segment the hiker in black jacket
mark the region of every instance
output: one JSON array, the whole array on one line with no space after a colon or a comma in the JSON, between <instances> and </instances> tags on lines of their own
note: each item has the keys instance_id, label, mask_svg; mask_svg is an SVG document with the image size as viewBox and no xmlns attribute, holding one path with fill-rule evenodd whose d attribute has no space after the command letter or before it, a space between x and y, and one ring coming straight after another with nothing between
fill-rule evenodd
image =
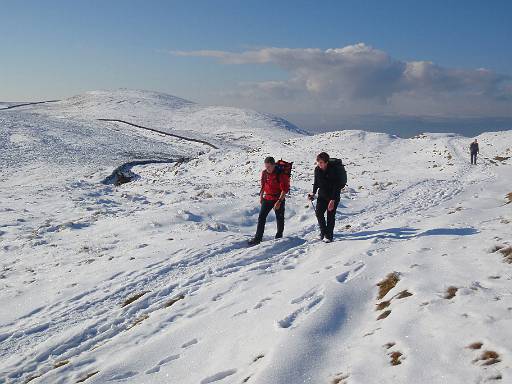
<instances>
[{"instance_id":1,"label":"hiker in black jacket","mask_svg":"<svg viewBox=\"0 0 512 384\"><path fill-rule=\"evenodd\" d=\"M472 164L476 165L477 155L479 152L479 146L476 138L474 141L475 142L472 142L470 146L471 160L471 164L474 165Z\"/></svg>"},{"instance_id":2,"label":"hiker in black jacket","mask_svg":"<svg viewBox=\"0 0 512 384\"><path fill-rule=\"evenodd\" d=\"M327 153L323 152L317 156L317 166L314 173L313 193L308 194L309 200L314 200L315 196L318 190L317 206L315 210L320 229L320 233L319 238L325 242L332 242L335 223L335 218L336 210L340 200L340 194L344 184L340 170L334 163L330 162L330 158ZM327 210L327 222L324 216Z\"/></svg>"}]
</instances>

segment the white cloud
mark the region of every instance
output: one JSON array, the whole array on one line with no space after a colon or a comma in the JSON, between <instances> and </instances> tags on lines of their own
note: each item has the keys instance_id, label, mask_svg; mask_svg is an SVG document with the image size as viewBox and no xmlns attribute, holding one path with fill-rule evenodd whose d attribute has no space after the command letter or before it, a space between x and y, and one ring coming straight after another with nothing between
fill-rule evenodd
<instances>
[{"instance_id":1,"label":"white cloud","mask_svg":"<svg viewBox=\"0 0 512 384\"><path fill-rule=\"evenodd\" d=\"M226 64L269 64L278 66L289 73L288 79L280 81L273 81L243 84L239 89L232 91L232 97L240 102L240 98L245 99L248 105L253 100L258 106L275 105L277 100L283 108L288 100L289 108L293 109L292 103L301 101L303 110L317 108L338 110L342 113L389 112L415 114L441 114L446 115L469 114L477 115L492 114L512 115L512 80L510 76L503 75L484 69L468 69L446 68L427 61L401 61L384 52L361 43L340 48L323 50L315 49L266 48L238 53L219 51L207 51L171 52L175 55L207 57L215 58Z\"/></svg>"}]
</instances>

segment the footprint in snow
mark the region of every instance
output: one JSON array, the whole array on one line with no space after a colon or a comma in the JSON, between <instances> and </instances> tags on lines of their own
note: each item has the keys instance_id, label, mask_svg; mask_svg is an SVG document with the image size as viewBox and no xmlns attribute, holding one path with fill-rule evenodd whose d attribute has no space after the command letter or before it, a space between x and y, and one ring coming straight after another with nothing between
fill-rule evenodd
<instances>
[{"instance_id":1,"label":"footprint in snow","mask_svg":"<svg viewBox=\"0 0 512 384\"><path fill-rule=\"evenodd\" d=\"M198 343L198 340L195 338L183 344L183 345L180 347L184 349L189 347Z\"/></svg>"},{"instance_id":2,"label":"footprint in snow","mask_svg":"<svg viewBox=\"0 0 512 384\"><path fill-rule=\"evenodd\" d=\"M123 381L127 379L135 376L139 374L139 372L135 371L127 371L129 372L120 373L115 375L106 381L112 382L115 381Z\"/></svg>"},{"instance_id":3,"label":"footprint in snow","mask_svg":"<svg viewBox=\"0 0 512 384\"><path fill-rule=\"evenodd\" d=\"M315 293L310 296L306 296L309 292L297 299L292 300L292 304L299 303L306 301L306 305L298 309L277 322L277 325L281 328L289 328L293 326L298 320L308 314L318 306L323 300L323 295L319 295Z\"/></svg>"},{"instance_id":4,"label":"footprint in snow","mask_svg":"<svg viewBox=\"0 0 512 384\"><path fill-rule=\"evenodd\" d=\"M264 306L266 302L271 300L271 298L270 297L266 297L262 299L252 308L255 309L259 309Z\"/></svg>"},{"instance_id":5,"label":"footprint in snow","mask_svg":"<svg viewBox=\"0 0 512 384\"><path fill-rule=\"evenodd\" d=\"M181 355L177 354L176 355L172 355L165 358L159 362L158 363L157 365L150 369L145 372L147 374L153 374L159 372L162 366L164 366L175 360L179 359Z\"/></svg>"},{"instance_id":6,"label":"footprint in snow","mask_svg":"<svg viewBox=\"0 0 512 384\"><path fill-rule=\"evenodd\" d=\"M238 371L235 369L229 369L231 370L222 371L215 374L211 376L207 377L202 380L201 380L200 384L206 384L216 382L224 379L236 373Z\"/></svg>"},{"instance_id":7,"label":"footprint in snow","mask_svg":"<svg viewBox=\"0 0 512 384\"><path fill-rule=\"evenodd\" d=\"M365 267L365 263L361 263L356 267L352 270L346 271L336 276L336 280L340 283L345 283L351 280L360 274Z\"/></svg>"}]
</instances>

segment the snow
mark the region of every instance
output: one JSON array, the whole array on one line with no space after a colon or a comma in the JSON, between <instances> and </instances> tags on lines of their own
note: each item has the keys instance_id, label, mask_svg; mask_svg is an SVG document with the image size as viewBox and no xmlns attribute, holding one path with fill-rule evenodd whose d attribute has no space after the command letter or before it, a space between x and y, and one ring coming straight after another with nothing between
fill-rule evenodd
<instances>
[{"instance_id":1,"label":"snow","mask_svg":"<svg viewBox=\"0 0 512 384\"><path fill-rule=\"evenodd\" d=\"M285 120L277 117L248 110L228 107L204 106L176 97L156 92L133 90L118 90L116 91L94 91L55 103L47 104L31 108L39 113L56 117L87 121L104 118L113 119L118 119L168 132L199 139L208 138L214 145L226 145L230 146L239 145L247 146L253 141L261 139L271 135L277 135L276 140L284 140L289 137L307 133ZM258 130L259 136L253 137L253 130Z\"/></svg>"},{"instance_id":2,"label":"snow","mask_svg":"<svg viewBox=\"0 0 512 384\"><path fill-rule=\"evenodd\" d=\"M468 137L445 134L427 134L408 139L361 131L332 132L311 136L278 118L235 108L202 106L171 96L146 91L95 91L60 102L15 108L1 112L0 268L0 383L69 383L84 379L88 383L476 383L499 378L504 383L511 380L512 270L495 246L511 244L512 211L505 197L511 191L511 160L494 160L494 156L512 156L512 132L485 133L479 136L481 152L478 166L469 165ZM315 154L323 150L344 160L350 178L337 214L335 242L328 244L318 242L315 216L304 198L311 188ZM294 161L291 196L287 199L285 237L274 241L275 222L271 213L263 243L250 249L244 244L254 234L258 211L258 181L263 159L269 155ZM215 143L219 150L118 123L100 122L97 118L115 118ZM103 183L116 167L135 161L131 169L136 178L120 186ZM381 300L377 300L378 283L395 271L400 280ZM499 361L477 360L486 351L497 352ZM448 287L457 287L454 298L445 298ZM386 308L376 311L376 304L388 301ZM166 160L170 163L142 163L146 160ZM480 349L467 348L476 342L483 343ZM398 360L400 364L391 366L392 352ZM190 159L179 164L172 161L181 158ZM390 309L388 317L376 319ZM397 295L405 290L413 295Z\"/></svg>"}]
</instances>

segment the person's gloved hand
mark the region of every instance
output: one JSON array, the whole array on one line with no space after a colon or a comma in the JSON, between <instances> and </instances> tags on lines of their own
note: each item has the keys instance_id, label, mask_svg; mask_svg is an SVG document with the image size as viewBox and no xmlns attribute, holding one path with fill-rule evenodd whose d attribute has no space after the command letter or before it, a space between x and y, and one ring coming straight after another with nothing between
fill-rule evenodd
<instances>
[{"instance_id":1,"label":"person's gloved hand","mask_svg":"<svg viewBox=\"0 0 512 384\"><path fill-rule=\"evenodd\" d=\"M315 195L312 193L308 193L308 197L307 195L308 200L313 201L315 199Z\"/></svg>"}]
</instances>

